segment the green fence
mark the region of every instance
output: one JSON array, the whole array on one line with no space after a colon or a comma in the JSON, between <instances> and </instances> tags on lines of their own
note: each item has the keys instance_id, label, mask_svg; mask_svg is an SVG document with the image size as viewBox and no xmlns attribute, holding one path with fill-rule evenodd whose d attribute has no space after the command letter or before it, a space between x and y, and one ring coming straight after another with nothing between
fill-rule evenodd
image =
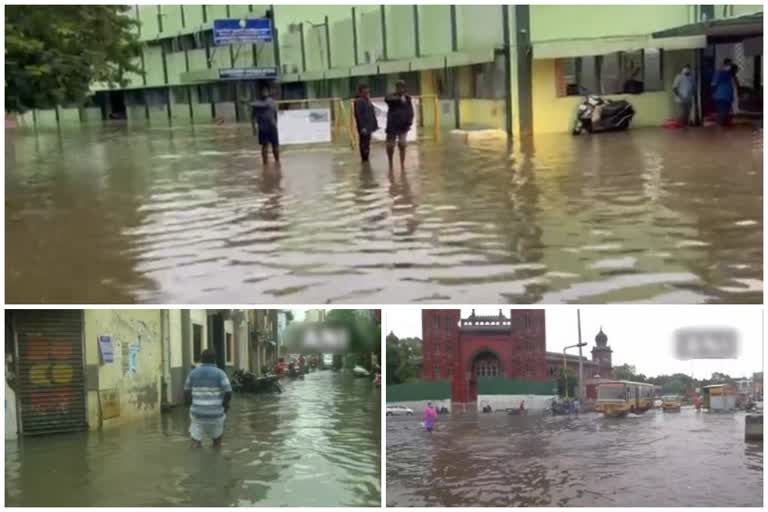
<instances>
[{"instance_id":1,"label":"green fence","mask_svg":"<svg viewBox=\"0 0 768 512\"><path fill-rule=\"evenodd\" d=\"M386 402L402 402L432 400L446 400L451 398L451 385L449 380L437 380L435 381L426 381L387 386L386 389Z\"/></svg>"},{"instance_id":2,"label":"green fence","mask_svg":"<svg viewBox=\"0 0 768 512\"><path fill-rule=\"evenodd\" d=\"M502 377L480 377L478 380L478 394L483 395L551 395L557 393L557 385L556 381L533 381L522 379L509 379Z\"/></svg>"}]
</instances>

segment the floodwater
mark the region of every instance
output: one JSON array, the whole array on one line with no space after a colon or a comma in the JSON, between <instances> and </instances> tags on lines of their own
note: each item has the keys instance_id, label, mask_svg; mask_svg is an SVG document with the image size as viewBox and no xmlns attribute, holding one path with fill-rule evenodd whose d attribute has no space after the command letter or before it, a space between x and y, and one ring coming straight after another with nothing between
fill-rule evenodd
<instances>
[{"instance_id":1,"label":"floodwater","mask_svg":"<svg viewBox=\"0 0 768 512\"><path fill-rule=\"evenodd\" d=\"M427 142L410 149L405 172L388 173L383 147L375 145L371 168L362 168L349 146L284 150L282 170L262 169L258 148L249 127L134 129L116 126L102 129L6 133L6 301L13 303L456 303L599 303L622 302L689 303L761 303L763 290L762 129L639 130L593 136L541 136L510 153L502 142L468 146L445 139L442 145Z\"/></svg>"},{"instance_id":2,"label":"floodwater","mask_svg":"<svg viewBox=\"0 0 768 512\"><path fill-rule=\"evenodd\" d=\"M208 441L202 449L191 449L188 433L189 418L186 408L180 407L155 419L94 432L23 438L21 442L6 442L5 485L6 506L196 506L379 506L381 502L380 392L371 382L327 371L309 374L304 380L288 381L283 395L249 395L235 394L227 420L223 448L218 452Z\"/></svg>"},{"instance_id":3,"label":"floodwater","mask_svg":"<svg viewBox=\"0 0 768 512\"><path fill-rule=\"evenodd\" d=\"M763 444L744 442L744 414L721 414L697 413L691 408L685 408L679 413L649 412L620 419L606 418L593 412L572 417L477 415L440 416L436 432L428 435L415 417L387 417L387 506L550 506L673 507L696 506L763 506Z\"/></svg>"}]
</instances>

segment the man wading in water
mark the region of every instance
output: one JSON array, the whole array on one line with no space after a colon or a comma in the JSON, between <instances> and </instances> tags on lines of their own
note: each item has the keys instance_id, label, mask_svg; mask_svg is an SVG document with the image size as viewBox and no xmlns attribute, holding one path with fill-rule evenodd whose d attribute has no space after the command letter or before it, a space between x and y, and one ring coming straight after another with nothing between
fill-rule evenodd
<instances>
[{"instance_id":1,"label":"man wading in water","mask_svg":"<svg viewBox=\"0 0 768 512\"><path fill-rule=\"evenodd\" d=\"M276 165L280 165L279 150L279 142L277 120L277 105L272 97L269 89L265 88L262 92L261 99L251 103L252 126L258 130L258 141L261 146L262 158L262 162L266 166L268 162L268 158L269 146L271 146Z\"/></svg>"},{"instance_id":2,"label":"man wading in water","mask_svg":"<svg viewBox=\"0 0 768 512\"><path fill-rule=\"evenodd\" d=\"M354 112L359 138L359 146L361 159L363 163L369 162L370 144L373 133L379 129L374 106L370 99L368 86L364 84L358 85L358 96L354 103Z\"/></svg>"},{"instance_id":3,"label":"man wading in water","mask_svg":"<svg viewBox=\"0 0 768 512\"><path fill-rule=\"evenodd\" d=\"M202 364L190 372L185 383L185 405L190 406L190 434L195 448L201 447L203 438L212 438L214 447L221 448L227 409L232 396L232 390L227 374L216 366L216 354L212 349L206 349L201 356Z\"/></svg>"},{"instance_id":4,"label":"man wading in water","mask_svg":"<svg viewBox=\"0 0 768 512\"><path fill-rule=\"evenodd\" d=\"M386 149L389 162L390 172L393 168L394 145L397 143L399 150L401 169L404 169L407 140L407 134L410 130L414 119L414 111L411 98L407 93L406 84L401 80L396 83L396 92L390 95L385 98L388 108L386 134Z\"/></svg>"}]
</instances>

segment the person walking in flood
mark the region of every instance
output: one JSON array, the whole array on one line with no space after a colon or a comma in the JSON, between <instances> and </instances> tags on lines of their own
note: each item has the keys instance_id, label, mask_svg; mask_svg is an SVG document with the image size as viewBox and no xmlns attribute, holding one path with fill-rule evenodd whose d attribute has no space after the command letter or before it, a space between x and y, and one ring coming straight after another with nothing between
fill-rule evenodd
<instances>
[{"instance_id":1,"label":"person walking in flood","mask_svg":"<svg viewBox=\"0 0 768 512\"><path fill-rule=\"evenodd\" d=\"M696 93L696 80L692 73L691 66L686 64L675 78L673 82L672 90L675 102L678 107L678 122L683 127L689 126L690 120L690 116L694 102Z\"/></svg>"},{"instance_id":2,"label":"person walking in flood","mask_svg":"<svg viewBox=\"0 0 768 512\"><path fill-rule=\"evenodd\" d=\"M722 66L715 74L711 83L712 89L712 98L716 107L719 126L725 126L729 123L730 119L731 110L734 98L734 85L732 63L730 59L725 59Z\"/></svg>"},{"instance_id":3,"label":"person walking in flood","mask_svg":"<svg viewBox=\"0 0 768 512\"><path fill-rule=\"evenodd\" d=\"M414 118L414 111L411 96L407 94L407 89L404 81L400 80L396 83L396 92L385 97L385 101L388 107L386 134L386 149L389 162L389 169L393 170L393 161L395 144L398 145L401 169L404 169L407 143L407 135L411 128Z\"/></svg>"},{"instance_id":4,"label":"person walking in flood","mask_svg":"<svg viewBox=\"0 0 768 512\"><path fill-rule=\"evenodd\" d=\"M271 146L276 165L280 163L279 148L278 123L277 125L278 112L277 105L272 96L269 88L265 88L262 92L261 99L251 102L251 119L252 125L258 132L258 140L261 147L262 161L265 166L268 164L269 147Z\"/></svg>"},{"instance_id":5,"label":"person walking in flood","mask_svg":"<svg viewBox=\"0 0 768 512\"><path fill-rule=\"evenodd\" d=\"M369 87L365 84L358 85L357 97L354 102L354 112L358 134L360 156L363 163L369 162L370 146L371 140L373 133L379 129L375 108L370 99L370 92Z\"/></svg>"},{"instance_id":6,"label":"person walking in flood","mask_svg":"<svg viewBox=\"0 0 768 512\"><path fill-rule=\"evenodd\" d=\"M433 432L434 424L437 418L437 412L432 403L433 402L428 402L426 407L424 411L423 420L424 426L427 432Z\"/></svg>"},{"instance_id":7,"label":"person walking in flood","mask_svg":"<svg viewBox=\"0 0 768 512\"><path fill-rule=\"evenodd\" d=\"M185 383L185 404L190 407L190 433L193 443L193 447L200 448L205 438L212 438L214 447L221 448L226 416L232 396L232 388L226 373L216 366L216 353L210 349L206 349L201 356L202 364L190 372Z\"/></svg>"}]
</instances>

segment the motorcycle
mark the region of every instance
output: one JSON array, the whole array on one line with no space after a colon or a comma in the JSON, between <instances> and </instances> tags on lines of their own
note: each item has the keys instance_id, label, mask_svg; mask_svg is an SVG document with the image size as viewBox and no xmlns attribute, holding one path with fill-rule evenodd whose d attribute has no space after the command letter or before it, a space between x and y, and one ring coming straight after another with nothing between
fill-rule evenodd
<instances>
[{"instance_id":1,"label":"motorcycle","mask_svg":"<svg viewBox=\"0 0 768 512\"><path fill-rule=\"evenodd\" d=\"M578 106L572 132L574 136L584 132L595 133L626 130L629 126L635 114L633 106L625 100L606 100L596 95L587 95L582 103Z\"/></svg>"},{"instance_id":2,"label":"motorcycle","mask_svg":"<svg viewBox=\"0 0 768 512\"><path fill-rule=\"evenodd\" d=\"M260 377L250 371L238 369L233 372L231 383L233 391L240 392L263 393L282 393L283 389L278 380L278 376L271 374Z\"/></svg>"}]
</instances>

